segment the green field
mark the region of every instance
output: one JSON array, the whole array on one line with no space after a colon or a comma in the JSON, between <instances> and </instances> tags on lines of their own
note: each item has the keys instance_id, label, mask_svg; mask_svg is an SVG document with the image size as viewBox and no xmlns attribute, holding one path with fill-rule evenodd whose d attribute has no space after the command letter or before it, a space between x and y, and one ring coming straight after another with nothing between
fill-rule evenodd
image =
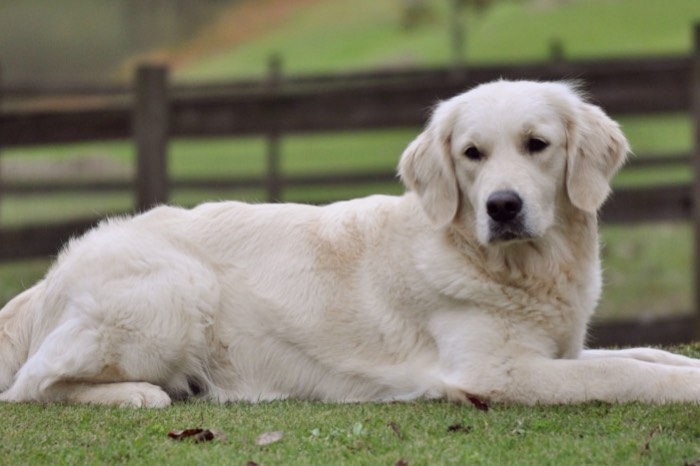
<instances>
[{"instance_id":1,"label":"green field","mask_svg":"<svg viewBox=\"0 0 700 466\"><path fill-rule=\"evenodd\" d=\"M268 56L275 52L283 57L285 72L293 74L384 67L446 65L450 60L448 41L449 14L446 1L428 1L433 11L428 21L410 31L401 28L400 2L368 0L341 2L319 0L295 11L287 21L222 50L215 48L175 72L176 80L217 80L264 74ZM700 19L700 3L696 0L537 0L529 1L501 1L479 14L467 13L467 60L474 63L547 59L551 39L562 42L566 57L578 58L687 53L691 48L692 24ZM686 225L664 224L625 228L604 228L604 245L606 292L599 312L604 318L688 311L691 303L691 232ZM282 168L285 173L298 174L354 170L393 170L401 153L420 128L400 130L283 137ZM171 145L169 164L173 177L201 178L226 175L239 176L264 174L266 143L260 138L177 141ZM133 201L130 195L67 195L7 197L0 200L0 224L16 226L78 216L105 215L128 208ZM685 115L661 115L650 117L627 117L620 120L636 154L689 151L692 137L690 124ZM7 163L48 165L66 163L84 158L105 158L125 168L120 176L133 171L133 150L129 144L117 142L7 150L3 151L3 173ZM390 185L372 185L355 188L333 187L285 189L283 200L316 201L347 198L376 192L399 193L402 189L398 182ZM693 174L687 166L663 169L625 170L615 179L616 186L689 181ZM44 267L35 263L27 268L15 263L0 266L0 303L38 278ZM266 199L265 192L260 189L217 192L173 192L172 202L189 206L205 199L231 198L258 201ZM235 15L231 15L231 28L236 28Z\"/></svg>"},{"instance_id":2,"label":"green field","mask_svg":"<svg viewBox=\"0 0 700 466\"><path fill-rule=\"evenodd\" d=\"M216 49L178 71L177 77L184 80L223 79L235 76L252 76L265 74L268 55L277 54L282 57L285 71L291 74L382 68L386 69L415 66L442 66L450 63L449 29L451 14L446 0L428 0L432 15L423 24L408 31L401 27L401 1L356 0L352 2L322 1L310 9L301 9L288 21L225 50ZM524 62L548 59L552 40L558 40L562 45L566 57L574 59L688 53L692 46L692 24L700 20L700 4L695 0L533 0L529 1L498 1L481 13L466 11L466 61L473 63L500 62ZM229 27L236 28L235 15Z\"/></svg>"},{"instance_id":3,"label":"green field","mask_svg":"<svg viewBox=\"0 0 700 466\"><path fill-rule=\"evenodd\" d=\"M282 55L285 72L293 74L384 67L446 65L451 59L447 40L450 15L445 1L429 1L432 13L427 21L410 31L401 28L400 2L368 0L345 2L315 1L309 7L297 9L287 21L222 50L214 48L175 73L177 80L223 79L263 74L270 53ZM691 48L692 24L700 19L700 3L696 0L535 0L522 2L502 0L479 14L467 11L467 60L473 62L546 60L552 39L562 42L567 58L687 53ZM605 230L607 294L600 311L605 315L628 315L640 312L660 313L687 310L690 305L690 234L684 226L662 225ZM401 130L284 137L282 149L282 171L292 174L349 170L392 170L406 144L416 135L420 128ZM170 170L174 177L201 178L228 174L232 176L259 175L265 171L265 141L259 138L231 140L177 141L171 145ZM76 216L103 215L130 207L132 200L130 195L54 195L47 197L4 197L0 205L0 225L19 225ZM684 115L662 115L654 117L625 118L620 121L636 153L689 151L692 137L689 121ZM3 151L3 164L27 161L49 165L82 158L104 157L133 171L133 151L128 143L89 144ZM399 183L355 188L288 189L283 193L285 200L314 201L351 197L376 192L400 193ZM615 181L616 186L687 181L692 177L688 167L624 171ZM189 205L205 199L233 198L257 201L266 199L263 190L236 191L225 192L173 193L174 203ZM0 282L0 302L37 277L18 280L19 268L11 266ZM676 231L679 238L654 246L656 237L666 237ZM639 274L652 265L657 275ZM235 15L231 15L231 28L236 28Z\"/></svg>"}]
</instances>

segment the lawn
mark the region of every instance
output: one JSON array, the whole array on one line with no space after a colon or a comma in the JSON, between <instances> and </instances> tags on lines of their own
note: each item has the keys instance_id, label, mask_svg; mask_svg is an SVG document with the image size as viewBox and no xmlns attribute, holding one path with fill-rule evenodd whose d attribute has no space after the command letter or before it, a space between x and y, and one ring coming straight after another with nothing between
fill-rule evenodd
<instances>
[{"instance_id":1,"label":"lawn","mask_svg":"<svg viewBox=\"0 0 700 466\"><path fill-rule=\"evenodd\" d=\"M0 453L5 464L92 464L187 465L191 464L270 465L449 465L673 465L696 464L700 459L699 426L700 406L685 404L654 406L640 404L620 405L593 403L572 406L534 407L491 405L487 411L477 410L474 406L430 401L378 404L327 404L292 401L217 405L203 402L182 402L163 410L141 410L69 405L0 404L2 443ZM191 440L173 440L167 435L172 431L193 428L209 429L214 435L214 440L197 443ZM261 434L281 432L281 440L259 446ZM680 350L687 355L700 356L700 346L686 346Z\"/></svg>"}]
</instances>

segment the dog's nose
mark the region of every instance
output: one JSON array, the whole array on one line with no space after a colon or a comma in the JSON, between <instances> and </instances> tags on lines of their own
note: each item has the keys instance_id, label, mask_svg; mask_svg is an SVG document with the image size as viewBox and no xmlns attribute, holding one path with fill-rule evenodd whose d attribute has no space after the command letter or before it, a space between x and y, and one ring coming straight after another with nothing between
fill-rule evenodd
<instances>
[{"instance_id":1,"label":"dog's nose","mask_svg":"<svg viewBox=\"0 0 700 466\"><path fill-rule=\"evenodd\" d=\"M508 190L498 191L491 194L488 199L486 205L488 215L496 222L503 223L511 221L521 212L523 204L522 200L516 192Z\"/></svg>"}]
</instances>

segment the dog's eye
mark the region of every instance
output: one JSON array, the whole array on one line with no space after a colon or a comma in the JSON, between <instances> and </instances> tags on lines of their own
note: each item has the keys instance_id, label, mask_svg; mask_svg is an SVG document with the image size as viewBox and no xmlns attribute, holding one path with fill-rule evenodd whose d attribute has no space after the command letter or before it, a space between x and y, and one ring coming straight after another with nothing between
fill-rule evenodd
<instances>
[{"instance_id":1,"label":"dog's eye","mask_svg":"<svg viewBox=\"0 0 700 466\"><path fill-rule=\"evenodd\" d=\"M476 161L481 160L483 157L482 153L475 147L473 146L469 146L464 152L464 154L468 159Z\"/></svg>"},{"instance_id":2,"label":"dog's eye","mask_svg":"<svg viewBox=\"0 0 700 466\"><path fill-rule=\"evenodd\" d=\"M549 146L548 142L538 138L529 138L526 144L526 148L529 153L538 153L543 151Z\"/></svg>"}]
</instances>

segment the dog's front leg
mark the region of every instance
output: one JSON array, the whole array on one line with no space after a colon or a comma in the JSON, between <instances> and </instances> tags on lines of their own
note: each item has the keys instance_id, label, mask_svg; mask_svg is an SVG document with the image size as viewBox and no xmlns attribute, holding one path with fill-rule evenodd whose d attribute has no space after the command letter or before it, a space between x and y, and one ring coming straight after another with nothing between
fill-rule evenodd
<instances>
[{"instance_id":1,"label":"dog's front leg","mask_svg":"<svg viewBox=\"0 0 700 466\"><path fill-rule=\"evenodd\" d=\"M668 352L663 350L651 348L637 347L639 348L631 348L615 350L606 349L586 350L582 351L581 356L582 359L629 358L648 362L673 366L686 366L700 368L700 359L696 359Z\"/></svg>"},{"instance_id":2,"label":"dog's front leg","mask_svg":"<svg viewBox=\"0 0 700 466\"><path fill-rule=\"evenodd\" d=\"M694 367L662 364L626 357L586 357L578 359L553 359L524 357L514 361L509 372L509 379L502 395L503 401L512 402L551 404L576 403L592 401L617 402L633 402L637 401L656 403L679 402L700 402L700 368Z\"/></svg>"}]
</instances>

